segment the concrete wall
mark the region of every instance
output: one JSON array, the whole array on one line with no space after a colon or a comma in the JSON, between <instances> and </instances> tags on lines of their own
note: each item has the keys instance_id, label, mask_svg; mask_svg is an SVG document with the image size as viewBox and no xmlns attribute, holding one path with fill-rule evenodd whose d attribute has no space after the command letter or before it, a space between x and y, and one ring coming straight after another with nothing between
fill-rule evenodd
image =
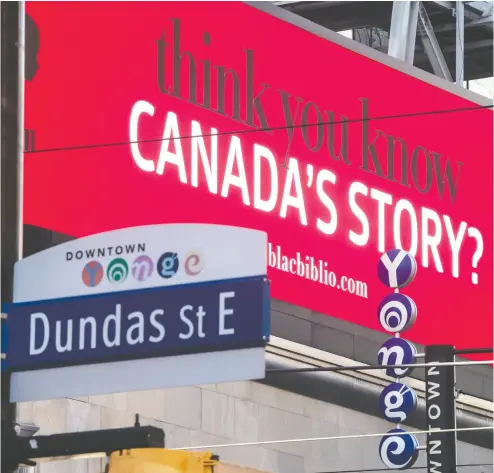
<instances>
[{"instance_id":1,"label":"concrete wall","mask_svg":"<svg viewBox=\"0 0 494 473\"><path fill-rule=\"evenodd\" d=\"M271 334L285 339L365 363L370 364L377 364L377 354L383 342L389 338L389 334L379 332L348 322L278 300L271 299ZM491 366L461 366L456 369L457 387L467 394L493 401L493 371ZM424 380L425 374L424 369L414 369L413 378ZM415 343L419 353L424 353L424 346ZM462 357L457 357L460 362Z\"/></svg>"},{"instance_id":2,"label":"concrete wall","mask_svg":"<svg viewBox=\"0 0 494 473\"><path fill-rule=\"evenodd\" d=\"M254 382L232 383L110 395L19 404L19 421L32 422L43 428L39 434L46 434L133 426L135 413L140 413L142 425L154 425L165 429L167 447L182 447L242 442L247 442L385 432L392 426L380 419ZM336 440L211 449L223 460L235 464L275 473L311 473L361 469L384 468L377 454L378 437L354 440ZM92 459L46 463L36 469L41 473L103 473L103 459ZM459 464L482 463L492 464L493 451L459 442ZM492 473L492 467L459 468L458 473ZM422 453L418 465L424 465L426 455ZM413 470L422 473L426 470Z\"/></svg>"}]
</instances>

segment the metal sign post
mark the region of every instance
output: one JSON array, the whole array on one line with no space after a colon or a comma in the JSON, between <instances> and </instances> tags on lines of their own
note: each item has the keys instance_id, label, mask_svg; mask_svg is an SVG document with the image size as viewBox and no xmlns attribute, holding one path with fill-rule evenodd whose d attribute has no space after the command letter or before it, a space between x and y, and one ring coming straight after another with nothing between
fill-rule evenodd
<instances>
[{"instance_id":1,"label":"metal sign post","mask_svg":"<svg viewBox=\"0 0 494 473\"><path fill-rule=\"evenodd\" d=\"M456 429L455 371L455 366L434 366L426 369L426 404L427 426L428 430L441 429ZM427 464L429 473L456 473L456 431L441 433L432 433L427 436ZM454 362L455 350L452 345L431 345L425 347L425 363L431 363Z\"/></svg>"},{"instance_id":2,"label":"metal sign post","mask_svg":"<svg viewBox=\"0 0 494 473\"><path fill-rule=\"evenodd\" d=\"M1 233L2 237L1 258L1 304L12 301L13 270L15 262L22 258L23 240L22 196L23 192L23 155L24 133L24 57L25 35L24 31L25 1L17 2L2 2L0 15L1 47L1 104L1 172ZM16 420L16 404L9 401L10 383L10 375L5 370L5 319L2 317L2 345L1 398L2 452L8 451L8 435L14 435L14 424ZM9 473L13 471L13 466L7 462L3 454L1 464L1 473Z\"/></svg>"}]
</instances>

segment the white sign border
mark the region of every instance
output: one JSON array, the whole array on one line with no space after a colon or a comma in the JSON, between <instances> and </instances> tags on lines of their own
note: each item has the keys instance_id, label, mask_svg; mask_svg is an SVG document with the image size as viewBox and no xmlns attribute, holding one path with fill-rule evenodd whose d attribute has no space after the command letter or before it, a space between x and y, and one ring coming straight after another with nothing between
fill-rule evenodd
<instances>
[{"instance_id":1,"label":"white sign border","mask_svg":"<svg viewBox=\"0 0 494 473\"><path fill-rule=\"evenodd\" d=\"M189 385L212 384L265 378L265 347L232 350L175 356L64 367L13 373L11 377L10 402L23 402L95 395L169 388Z\"/></svg>"}]
</instances>

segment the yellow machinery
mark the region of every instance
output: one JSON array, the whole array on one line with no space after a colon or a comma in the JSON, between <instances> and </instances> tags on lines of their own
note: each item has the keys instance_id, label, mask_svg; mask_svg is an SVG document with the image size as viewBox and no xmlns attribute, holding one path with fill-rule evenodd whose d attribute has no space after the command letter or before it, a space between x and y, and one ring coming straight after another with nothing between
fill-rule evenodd
<instances>
[{"instance_id":1,"label":"yellow machinery","mask_svg":"<svg viewBox=\"0 0 494 473\"><path fill-rule=\"evenodd\" d=\"M108 473L213 473L213 468L218 462L218 457L210 452L191 452L179 450L170 450L162 448L137 448L139 449L124 450L111 453L107 470Z\"/></svg>"}]
</instances>

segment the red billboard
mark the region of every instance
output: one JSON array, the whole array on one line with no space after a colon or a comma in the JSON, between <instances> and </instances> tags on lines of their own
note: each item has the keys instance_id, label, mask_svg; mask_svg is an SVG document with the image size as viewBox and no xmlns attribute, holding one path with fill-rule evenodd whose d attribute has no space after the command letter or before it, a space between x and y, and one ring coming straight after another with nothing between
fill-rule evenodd
<instances>
[{"instance_id":1,"label":"red billboard","mask_svg":"<svg viewBox=\"0 0 494 473\"><path fill-rule=\"evenodd\" d=\"M385 55L373 52L372 57L356 52L353 43L308 23L283 20L257 7L238 2L27 2L26 141L30 149L25 158L25 222L78 237L122 227L171 222L202 222L242 226L268 231L270 273L273 297L380 331L377 313L379 302L389 291L377 279L377 263L383 251L398 247L414 253L418 265L417 278L404 292L415 300L419 317L406 338L419 343L451 343L459 347L492 346L493 111L478 106L479 100L431 84L426 73L419 78L375 59Z\"/></svg>"}]
</instances>

